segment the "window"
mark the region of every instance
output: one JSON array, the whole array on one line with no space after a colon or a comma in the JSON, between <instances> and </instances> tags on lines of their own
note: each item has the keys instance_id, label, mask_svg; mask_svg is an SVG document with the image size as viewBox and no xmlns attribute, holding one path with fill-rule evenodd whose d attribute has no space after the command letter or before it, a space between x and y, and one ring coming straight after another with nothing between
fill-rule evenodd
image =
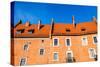
<instances>
[{"instance_id":1,"label":"window","mask_svg":"<svg viewBox=\"0 0 100 67\"><path fill-rule=\"evenodd\" d=\"M72 57L71 53L67 53L67 57L69 58L73 58Z\"/></svg>"},{"instance_id":2,"label":"window","mask_svg":"<svg viewBox=\"0 0 100 67\"><path fill-rule=\"evenodd\" d=\"M30 30L27 31L31 34L34 33L34 29L32 29Z\"/></svg>"},{"instance_id":3,"label":"window","mask_svg":"<svg viewBox=\"0 0 100 67\"><path fill-rule=\"evenodd\" d=\"M66 32L70 32L70 29L66 29Z\"/></svg>"},{"instance_id":4,"label":"window","mask_svg":"<svg viewBox=\"0 0 100 67\"><path fill-rule=\"evenodd\" d=\"M72 57L71 53L67 53L68 62L72 62L73 60L72 61Z\"/></svg>"},{"instance_id":5,"label":"window","mask_svg":"<svg viewBox=\"0 0 100 67\"><path fill-rule=\"evenodd\" d=\"M71 46L71 39L69 38L67 38L65 42L67 46Z\"/></svg>"},{"instance_id":6,"label":"window","mask_svg":"<svg viewBox=\"0 0 100 67\"><path fill-rule=\"evenodd\" d=\"M16 33L16 34L20 34L24 32L24 29L19 29L21 30L17 30Z\"/></svg>"},{"instance_id":7,"label":"window","mask_svg":"<svg viewBox=\"0 0 100 67\"><path fill-rule=\"evenodd\" d=\"M54 53L54 60L57 61L58 59L58 53Z\"/></svg>"},{"instance_id":8,"label":"window","mask_svg":"<svg viewBox=\"0 0 100 67\"><path fill-rule=\"evenodd\" d=\"M67 62L73 62L73 56L72 51L68 51L67 54Z\"/></svg>"},{"instance_id":9,"label":"window","mask_svg":"<svg viewBox=\"0 0 100 67\"><path fill-rule=\"evenodd\" d=\"M93 38L93 43L96 44L97 44L97 37L95 35Z\"/></svg>"},{"instance_id":10,"label":"window","mask_svg":"<svg viewBox=\"0 0 100 67\"><path fill-rule=\"evenodd\" d=\"M26 51L28 50L29 46L31 43L32 42L25 42L25 45L23 46L23 50Z\"/></svg>"},{"instance_id":11,"label":"window","mask_svg":"<svg viewBox=\"0 0 100 67\"><path fill-rule=\"evenodd\" d=\"M40 55L44 55L44 49L40 49Z\"/></svg>"},{"instance_id":12,"label":"window","mask_svg":"<svg viewBox=\"0 0 100 67\"><path fill-rule=\"evenodd\" d=\"M16 34L21 34L21 31L17 31Z\"/></svg>"},{"instance_id":13,"label":"window","mask_svg":"<svg viewBox=\"0 0 100 67\"><path fill-rule=\"evenodd\" d=\"M53 44L54 46L58 46L59 44L58 39L56 38L54 39L53 40Z\"/></svg>"},{"instance_id":14,"label":"window","mask_svg":"<svg viewBox=\"0 0 100 67\"><path fill-rule=\"evenodd\" d=\"M22 66L26 64L26 59L24 58L22 58L20 62L20 66Z\"/></svg>"},{"instance_id":15,"label":"window","mask_svg":"<svg viewBox=\"0 0 100 67\"><path fill-rule=\"evenodd\" d=\"M67 56L68 58L72 58L73 56L72 51L67 51Z\"/></svg>"},{"instance_id":16,"label":"window","mask_svg":"<svg viewBox=\"0 0 100 67\"><path fill-rule=\"evenodd\" d=\"M95 49L91 48L89 50L89 54L90 58L95 58L96 56L96 54Z\"/></svg>"},{"instance_id":17,"label":"window","mask_svg":"<svg viewBox=\"0 0 100 67\"><path fill-rule=\"evenodd\" d=\"M28 44L25 44L24 47L24 51L28 50Z\"/></svg>"},{"instance_id":18,"label":"window","mask_svg":"<svg viewBox=\"0 0 100 67\"><path fill-rule=\"evenodd\" d=\"M82 40L82 45L87 45L87 37L83 37Z\"/></svg>"},{"instance_id":19,"label":"window","mask_svg":"<svg viewBox=\"0 0 100 67\"><path fill-rule=\"evenodd\" d=\"M87 29L82 28L84 29L81 29L81 31L85 31Z\"/></svg>"}]
</instances>

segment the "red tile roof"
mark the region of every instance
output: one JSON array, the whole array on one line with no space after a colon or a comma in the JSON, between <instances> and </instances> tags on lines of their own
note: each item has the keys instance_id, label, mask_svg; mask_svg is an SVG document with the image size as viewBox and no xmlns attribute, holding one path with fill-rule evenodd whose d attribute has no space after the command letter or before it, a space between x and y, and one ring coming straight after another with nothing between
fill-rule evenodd
<instances>
[{"instance_id":1,"label":"red tile roof","mask_svg":"<svg viewBox=\"0 0 100 67\"><path fill-rule=\"evenodd\" d=\"M48 37L50 36L50 32L53 31L51 34L51 36L65 36L66 35L67 36L68 35L72 36L75 35L73 36L77 35L81 35L90 34L97 33L97 23L93 21L89 22L82 22L75 25L74 23L74 25L72 24L56 23L54 23L53 28L51 28L52 26L48 24L42 25L40 25L40 29L38 29L38 24L33 24L26 26L26 24L20 24L22 23L18 24L16 25L18 26L14 27L15 28L11 30L14 30L12 32L12 36L15 37L28 37L26 38L30 37L28 38L34 37L38 38L45 37L43 38ZM20 29L22 31L23 29L23 32L19 34L15 32L19 31ZM33 30L33 33L29 33L29 30Z\"/></svg>"}]
</instances>

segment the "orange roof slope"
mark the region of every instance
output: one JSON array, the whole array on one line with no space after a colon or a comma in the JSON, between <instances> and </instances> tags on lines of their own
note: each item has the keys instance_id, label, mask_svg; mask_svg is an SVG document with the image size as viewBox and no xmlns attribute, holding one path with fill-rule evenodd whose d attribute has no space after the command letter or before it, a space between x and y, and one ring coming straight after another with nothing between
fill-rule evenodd
<instances>
[{"instance_id":1,"label":"orange roof slope","mask_svg":"<svg viewBox=\"0 0 100 67\"><path fill-rule=\"evenodd\" d=\"M52 28L53 32L50 34L56 36L72 35L81 35L88 34L97 33L97 24L94 22L84 22L82 23L76 24L76 26L75 26L72 24L68 24L58 23L54 24L53 29ZM48 24L44 25L40 25L41 27L39 31L38 28L38 24L33 24L26 27L25 24L19 24L16 28L15 26L13 33L14 31L14 37L49 37L51 29L51 25L46 25ZM23 30L25 31L19 34L15 33L19 30ZM33 33L29 33L29 30L34 30L34 32Z\"/></svg>"},{"instance_id":2,"label":"orange roof slope","mask_svg":"<svg viewBox=\"0 0 100 67\"><path fill-rule=\"evenodd\" d=\"M95 18L93 18L93 21L89 22L81 22L77 24L74 23L74 18L72 18L73 22L72 20L72 24L57 23L54 23L53 19L51 25L48 24L42 25L40 20L38 24L31 24L28 22L27 22L24 24L23 24L19 22L15 27L10 30L12 30L11 34L12 32L12 37L24 37L29 38L27 37L32 38L30 37L34 38L32 37L39 38L44 37L42 38L53 36L70 36L68 35L72 36L76 36L79 35L77 36L81 35L92 34L97 33L97 23ZM22 33L18 33L18 31L20 32Z\"/></svg>"}]
</instances>

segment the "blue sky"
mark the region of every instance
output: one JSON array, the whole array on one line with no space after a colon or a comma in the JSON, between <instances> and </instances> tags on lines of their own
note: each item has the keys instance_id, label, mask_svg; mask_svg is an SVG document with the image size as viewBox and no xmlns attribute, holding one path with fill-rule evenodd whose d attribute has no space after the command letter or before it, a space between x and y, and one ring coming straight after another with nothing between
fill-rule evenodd
<instances>
[{"instance_id":1,"label":"blue sky","mask_svg":"<svg viewBox=\"0 0 100 67\"><path fill-rule=\"evenodd\" d=\"M92 17L95 16L97 19L97 7L95 6L84 6L76 5L60 4L61 5L57 4L44 3L28 2L20 2L16 1L18 2L11 2L13 3L12 7L12 11L14 8L14 12L12 12L13 17L11 21L15 22L14 23L14 25L21 19L23 23L28 22L26 21L30 21L31 24L37 24L39 19L40 20L42 21L42 24L50 24L51 22L51 18L54 18L55 23L72 23L72 16L76 17L75 18L75 23L78 23L88 21L92 21Z\"/></svg>"}]
</instances>

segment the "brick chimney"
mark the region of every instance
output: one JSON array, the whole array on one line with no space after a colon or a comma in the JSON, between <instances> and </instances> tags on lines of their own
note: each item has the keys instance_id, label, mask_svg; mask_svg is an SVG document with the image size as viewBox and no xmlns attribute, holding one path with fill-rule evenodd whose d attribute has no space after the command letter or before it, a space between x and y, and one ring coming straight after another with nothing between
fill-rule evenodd
<instances>
[{"instance_id":1,"label":"brick chimney","mask_svg":"<svg viewBox=\"0 0 100 67\"><path fill-rule=\"evenodd\" d=\"M25 23L25 27L27 27L31 24L28 22L27 22Z\"/></svg>"},{"instance_id":2,"label":"brick chimney","mask_svg":"<svg viewBox=\"0 0 100 67\"><path fill-rule=\"evenodd\" d=\"M38 23L38 30L40 30L41 22L41 20L39 20Z\"/></svg>"},{"instance_id":3,"label":"brick chimney","mask_svg":"<svg viewBox=\"0 0 100 67\"><path fill-rule=\"evenodd\" d=\"M52 17L51 22L50 33L50 39L53 32L54 23L54 19Z\"/></svg>"}]
</instances>

